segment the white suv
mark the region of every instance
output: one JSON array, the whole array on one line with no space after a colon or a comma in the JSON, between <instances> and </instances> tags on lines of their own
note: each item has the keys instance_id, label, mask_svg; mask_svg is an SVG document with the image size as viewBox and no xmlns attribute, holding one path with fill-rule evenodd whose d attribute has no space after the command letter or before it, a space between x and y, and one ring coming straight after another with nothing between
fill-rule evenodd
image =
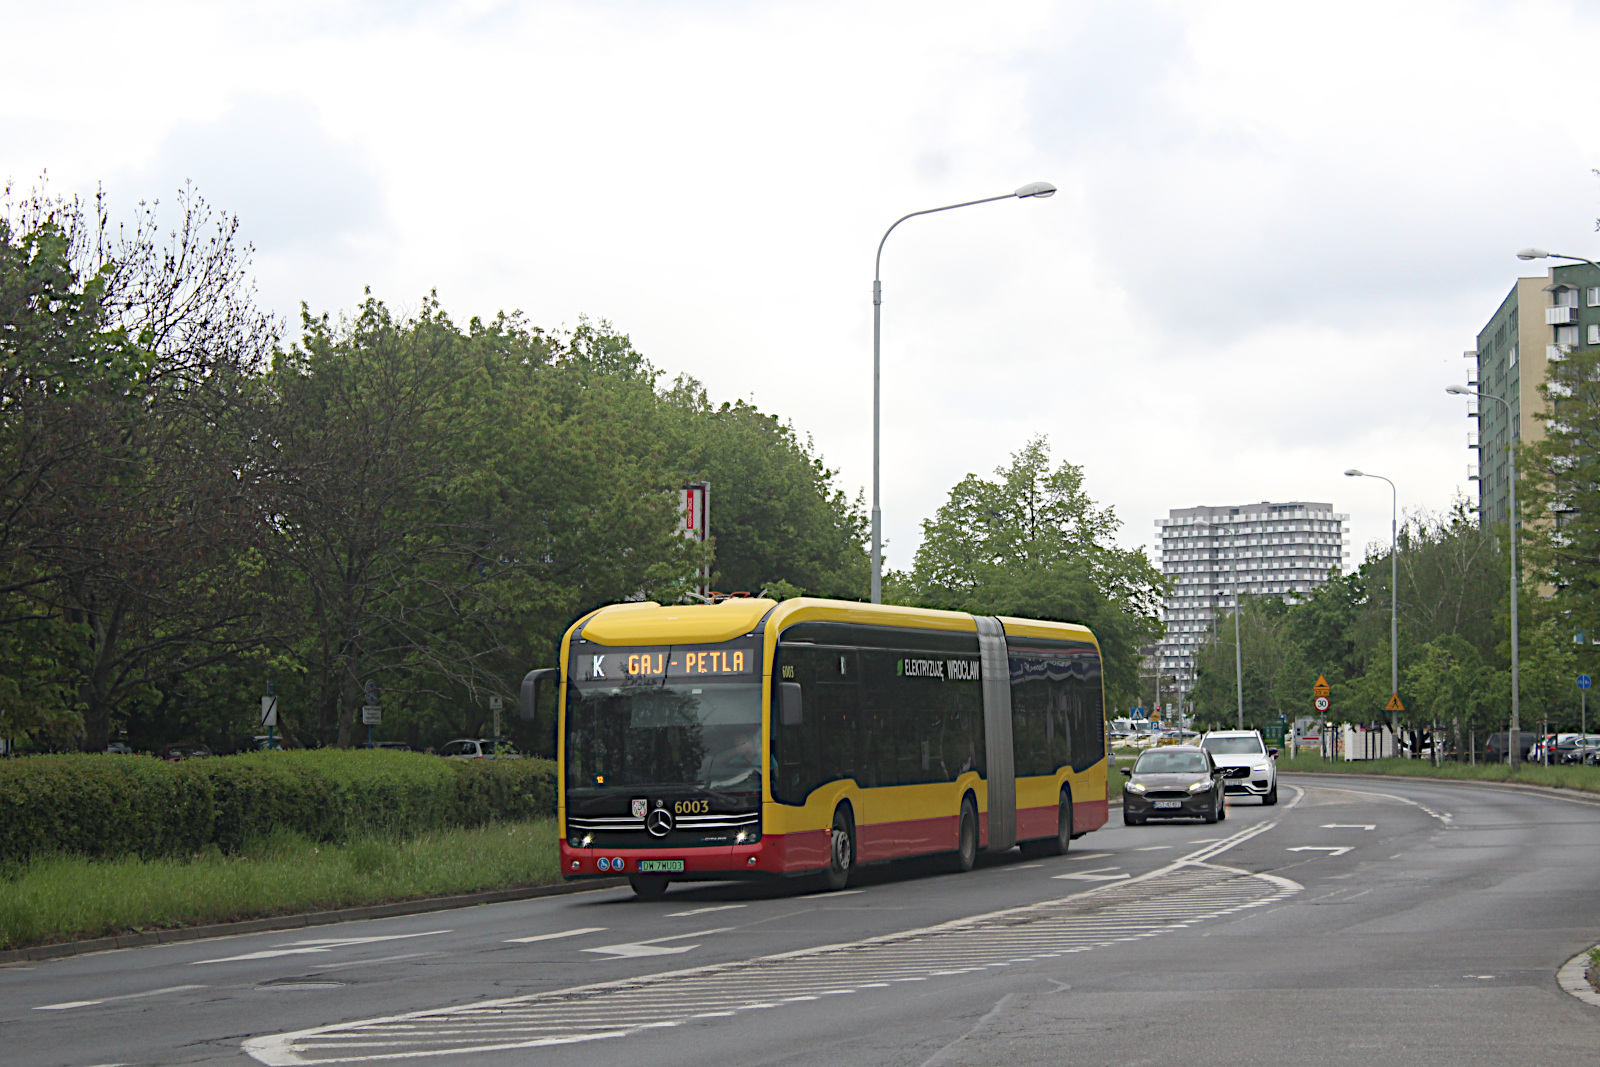
<instances>
[{"instance_id":1,"label":"white suv","mask_svg":"<svg viewBox=\"0 0 1600 1067\"><path fill-rule=\"evenodd\" d=\"M1259 796L1265 806L1277 804L1276 750L1267 748L1259 731L1210 731L1201 739L1200 746L1208 752L1216 764L1224 769L1225 793Z\"/></svg>"}]
</instances>

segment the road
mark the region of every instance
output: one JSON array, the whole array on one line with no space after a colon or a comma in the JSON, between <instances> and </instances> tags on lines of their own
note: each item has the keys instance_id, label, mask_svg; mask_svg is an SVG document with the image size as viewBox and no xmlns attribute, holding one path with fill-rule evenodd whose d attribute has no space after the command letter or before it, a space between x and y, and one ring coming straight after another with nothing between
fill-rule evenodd
<instances>
[{"instance_id":1,"label":"road","mask_svg":"<svg viewBox=\"0 0 1600 1067\"><path fill-rule=\"evenodd\" d=\"M1559 990L1555 971L1600 936L1600 804L1468 785L1305 776L1285 780L1279 807L1241 799L1221 824L1114 825L1078 840L1068 856L1028 861L1013 853L958 876L924 862L869 870L851 891L809 894L741 884L682 885L648 905L617 889L405 917L135 949L0 968L0 1060L11 1067L224 1063L241 1064L434 1062L488 1065L732 1064L815 1065L1118 1064L1592 1064L1600 1055L1600 1011Z\"/></svg>"}]
</instances>

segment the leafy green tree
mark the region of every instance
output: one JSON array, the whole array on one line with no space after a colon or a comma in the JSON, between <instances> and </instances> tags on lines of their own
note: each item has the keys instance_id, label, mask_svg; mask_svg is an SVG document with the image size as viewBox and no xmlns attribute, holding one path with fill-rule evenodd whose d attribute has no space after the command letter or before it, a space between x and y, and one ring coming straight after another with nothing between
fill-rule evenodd
<instances>
[{"instance_id":1,"label":"leafy green tree","mask_svg":"<svg viewBox=\"0 0 1600 1067\"><path fill-rule=\"evenodd\" d=\"M1052 470L1047 440L1038 436L1013 455L1011 463L996 470L995 481L969 475L952 489L948 500L923 526L923 538L910 573L889 583L889 591L904 602L982 614L1002 614L1072 622L1091 627L1101 645L1109 705L1115 706L1138 698L1140 649L1160 632L1156 614L1167 583L1141 550L1122 549L1110 541L1120 524L1111 508L1097 508L1083 488L1083 468L1064 461Z\"/></svg>"},{"instance_id":2,"label":"leafy green tree","mask_svg":"<svg viewBox=\"0 0 1600 1067\"><path fill-rule=\"evenodd\" d=\"M781 585L788 593L848 599L865 598L868 585L868 560L864 543L866 523L860 500L852 502L835 485L836 472L825 466L809 440L802 440L792 426L742 401L713 405L699 382L681 375L664 397L669 415L673 416L675 457L689 476L711 484L714 585L722 590L758 593Z\"/></svg>"}]
</instances>

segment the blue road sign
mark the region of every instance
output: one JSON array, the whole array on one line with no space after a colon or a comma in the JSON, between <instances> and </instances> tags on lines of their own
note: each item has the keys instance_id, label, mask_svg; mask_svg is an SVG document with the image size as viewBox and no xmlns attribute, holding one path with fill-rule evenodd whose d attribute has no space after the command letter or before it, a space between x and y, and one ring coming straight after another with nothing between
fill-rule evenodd
<instances>
[{"instance_id":1,"label":"blue road sign","mask_svg":"<svg viewBox=\"0 0 1600 1067\"><path fill-rule=\"evenodd\" d=\"M1592 680L1590 676L1586 675L1578 675L1577 684L1580 689L1585 690L1591 688Z\"/></svg>"}]
</instances>

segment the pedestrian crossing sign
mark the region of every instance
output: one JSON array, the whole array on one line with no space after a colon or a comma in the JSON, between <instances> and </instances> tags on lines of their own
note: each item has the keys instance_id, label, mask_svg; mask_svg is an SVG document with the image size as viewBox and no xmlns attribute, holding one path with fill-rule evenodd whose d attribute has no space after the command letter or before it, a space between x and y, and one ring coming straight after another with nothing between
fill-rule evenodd
<instances>
[{"instance_id":1,"label":"pedestrian crossing sign","mask_svg":"<svg viewBox=\"0 0 1600 1067\"><path fill-rule=\"evenodd\" d=\"M1401 712L1405 710L1404 706L1397 693L1393 693L1384 710L1390 712Z\"/></svg>"}]
</instances>

